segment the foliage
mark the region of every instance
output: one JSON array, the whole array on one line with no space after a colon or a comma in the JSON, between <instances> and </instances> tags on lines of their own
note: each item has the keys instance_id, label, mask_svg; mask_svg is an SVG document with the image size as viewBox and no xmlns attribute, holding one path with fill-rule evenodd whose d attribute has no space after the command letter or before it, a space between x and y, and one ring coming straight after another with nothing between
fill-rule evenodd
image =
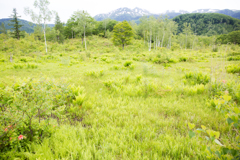
<instances>
[{"instance_id":1,"label":"foliage","mask_svg":"<svg viewBox=\"0 0 240 160\"><path fill-rule=\"evenodd\" d=\"M45 44L46 52L47 54L47 48L46 35L45 31L46 33L46 22L50 21L51 19L52 13L53 12L48 9L48 5L50 4L48 0L35 0L34 3L34 7L39 9L39 14L37 14L32 10L28 9L30 8L25 8L24 10L25 14L30 15L32 20L35 22L37 22L38 25L42 25L43 29Z\"/></svg>"},{"instance_id":2,"label":"foliage","mask_svg":"<svg viewBox=\"0 0 240 160\"><path fill-rule=\"evenodd\" d=\"M67 119L69 119L71 124L73 120L78 121L79 111L75 109L82 105L84 101L84 94L81 88L67 85L63 84L59 84L49 79L42 78L38 80L36 79L27 79L14 83L12 87L6 86L0 88L1 92L0 97L1 111L1 115L0 117L1 121L0 126L5 129L0 131L0 147L3 158L5 152L11 149L16 149L19 151L26 151L29 149L28 143L33 142L41 142L43 138L48 137L52 134L54 130L54 126L59 125Z\"/></svg>"},{"instance_id":3,"label":"foliage","mask_svg":"<svg viewBox=\"0 0 240 160\"><path fill-rule=\"evenodd\" d=\"M205 74L205 75L201 72L189 72L185 74L185 77L187 81L184 82L188 82L188 83L193 85L198 84L202 84L206 85L210 80L210 76Z\"/></svg>"},{"instance_id":4,"label":"foliage","mask_svg":"<svg viewBox=\"0 0 240 160\"><path fill-rule=\"evenodd\" d=\"M90 16L88 12L84 11L76 11L71 18L70 21L73 22L74 26L72 28L73 32L74 30L76 35L77 33L77 35L82 38L82 45L83 43L83 39L85 42L85 50L87 50L86 39L86 34L89 34L91 32L92 28L92 22L94 21L92 17Z\"/></svg>"},{"instance_id":5,"label":"foliage","mask_svg":"<svg viewBox=\"0 0 240 160\"><path fill-rule=\"evenodd\" d=\"M20 28L23 26L19 24L20 22L18 19L19 16L17 16L17 12L15 7L13 10L12 20L9 21L14 23L10 23L9 25L13 26L13 32L11 33L13 36L13 38L20 39L20 34L21 36Z\"/></svg>"},{"instance_id":6,"label":"foliage","mask_svg":"<svg viewBox=\"0 0 240 160\"><path fill-rule=\"evenodd\" d=\"M133 35L133 30L132 28L127 21L122 21L124 22L118 23L118 24L114 26L113 33L113 43L116 45L121 45L123 50L124 50L124 46L130 44L132 40L134 33Z\"/></svg>"},{"instance_id":7,"label":"foliage","mask_svg":"<svg viewBox=\"0 0 240 160\"><path fill-rule=\"evenodd\" d=\"M226 69L228 73L234 73L232 74L236 73L240 74L240 64L234 64L236 65L233 64L231 65L226 66Z\"/></svg>"},{"instance_id":8,"label":"foliage","mask_svg":"<svg viewBox=\"0 0 240 160\"><path fill-rule=\"evenodd\" d=\"M173 17L173 21L177 22L178 26L178 34L182 32L184 27L184 23L188 23L191 24L192 28L192 31L198 35L205 35L210 36L218 34L225 34L234 31L240 30L240 20L236 19L226 15L215 13L193 13L191 14L186 14L180 15L174 18Z\"/></svg>"},{"instance_id":9,"label":"foliage","mask_svg":"<svg viewBox=\"0 0 240 160\"><path fill-rule=\"evenodd\" d=\"M56 32L57 41L60 43L63 43L64 39L64 34L63 36L64 32L64 28L63 23L61 23L60 18L57 13L56 15L55 24L54 28Z\"/></svg>"},{"instance_id":10,"label":"foliage","mask_svg":"<svg viewBox=\"0 0 240 160\"><path fill-rule=\"evenodd\" d=\"M216 43L225 44L231 43L236 44L240 44L240 37L239 39L240 35L240 31L235 31L231 32L227 34L225 34L218 36L217 40L216 38Z\"/></svg>"},{"instance_id":11,"label":"foliage","mask_svg":"<svg viewBox=\"0 0 240 160\"><path fill-rule=\"evenodd\" d=\"M0 28L0 33L7 34L7 31L5 26L3 22L2 22L0 27L1 29Z\"/></svg>"},{"instance_id":12,"label":"foliage","mask_svg":"<svg viewBox=\"0 0 240 160\"><path fill-rule=\"evenodd\" d=\"M228 74L226 67L233 64L238 65L237 61L226 61L227 56L236 57L240 51L240 47L236 45L217 45L219 52L212 52L213 37L196 37L193 50L190 42L190 48L180 49L185 45L173 50L167 47L158 47L149 52L149 46L145 44L143 39L136 39L122 50L112 44L111 40L97 35L87 37L88 51L83 50L85 45L81 45L81 38L66 39L64 43L58 43L54 41L48 41L49 53L44 53L44 41L36 40L33 34L19 40L0 34L0 108L6 109L1 114L0 136L8 131L1 144L6 144L5 151L1 152L1 159L216 159L220 158L215 154L218 150L222 157L236 155L237 145L238 128L235 127L238 119L237 108L239 108L240 96L239 74ZM31 127L34 132L32 141L30 140L29 119L27 115L32 116ZM18 117L25 122L10 126ZM179 44L175 34L172 38L172 44ZM41 105L40 125L38 109ZM46 35L51 35L52 30L47 30ZM190 127L191 132L187 129L188 121ZM202 129L201 133L194 128ZM21 68L15 69L14 64ZM3 124L6 120L10 124ZM228 154L223 156L222 151ZM225 145L221 147L218 143Z\"/></svg>"}]
</instances>

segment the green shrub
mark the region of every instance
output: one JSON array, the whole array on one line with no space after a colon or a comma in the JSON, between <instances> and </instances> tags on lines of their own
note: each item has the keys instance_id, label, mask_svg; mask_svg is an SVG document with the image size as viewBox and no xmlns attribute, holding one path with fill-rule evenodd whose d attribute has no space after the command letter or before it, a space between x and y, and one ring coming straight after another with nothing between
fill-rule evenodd
<instances>
[{"instance_id":1,"label":"green shrub","mask_svg":"<svg viewBox=\"0 0 240 160\"><path fill-rule=\"evenodd\" d=\"M1 139L0 140L0 152L1 150L0 159L4 157L4 153L13 148L17 151L24 151L28 150L29 144L32 142L41 142L44 137L49 137L54 131L54 125L60 124L68 119L71 123L77 120L77 116L79 112L79 105L83 103L85 95L84 93L77 92L78 94L76 96L76 89L72 90L72 88L65 84L61 83L57 83L49 79L43 78L41 79L27 79L21 80L17 82L10 87L8 86L0 86L0 103L1 105L0 128L5 128L0 130ZM72 112L70 111L77 107L77 109Z\"/></svg>"},{"instance_id":2,"label":"green shrub","mask_svg":"<svg viewBox=\"0 0 240 160\"><path fill-rule=\"evenodd\" d=\"M185 78L189 84L193 85L200 84L204 84L204 85L208 83L210 81L210 77L209 75L205 75L201 73L203 72L189 72L185 74Z\"/></svg>"},{"instance_id":3,"label":"green shrub","mask_svg":"<svg viewBox=\"0 0 240 160\"><path fill-rule=\"evenodd\" d=\"M132 61L125 61L123 65L125 66L123 67L130 67L132 63Z\"/></svg>"},{"instance_id":4,"label":"green shrub","mask_svg":"<svg viewBox=\"0 0 240 160\"><path fill-rule=\"evenodd\" d=\"M0 62L7 62L7 60L5 59L0 59Z\"/></svg>"},{"instance_id":5,"label":"green shrub","mask_svg":"<svg viewBox=\"0 0 240 160\"><path fill-rule=\"evenodd\" d=\"M240 74L240 64L231 64L233 65L229 65L226 67L227 73L236 73Z\"/></svg>"},{"instance_id":6,"label":"green shrub","mask_svg":"<svg viewBox=\"0 0 240 160\"><path fill-rule=\"evenodd\" d=\"M240 56L231 56L226 59L229 61L240 61Z\"/></svg>"},{"instance_id":7,"label":"green shrub","mask_svg":"<svg viewBox=\"0 0 240 160\"><path fill-rule=\"evenodd\" d=\"M31 69L35 69L38 68L38 65L33 63L28 63L27 66L27 68Z\"/></svg>"},{"instance_id":8,"label":"green shrub","mask_svg":"<svg viewBox=\"0 0 240 160\"><path fill-rule=\"evenodd\" d=\"M228 56L240 56L240 52L231 52L233 53L229 53Z\"/></svg>"},{"instance_id":9,"label":"green shrub","mask_svg":"<svg viewBox=\"0 0 240 160\"><path fill-rule=\"evenodd\" d=\"M96 70L98 71L93 70L91 71L89 71L85 72L85 75L90 76L97 78L103 76L104 74L104 70Z\"/></svg>"},{"instance_id":10,"label":"green shrub","mask_svg":"<svg viewBox=\"0 0 240 160\"><path fill-rule=\"evenodd\" d=\"M20 61L23 62L27 62L27 59L25 58L20 58Z\"/></svg>"},{"instance_id":11,"label":"green shrub","mask_svg":"<svg viewBox=\"0 0 240 160\"><path fill-rule=\"evenodd\" d=\"M13 65L14 69L23 69L24 65L19 63L19 64L16 63Z\"/></svg>"}]
</instances>

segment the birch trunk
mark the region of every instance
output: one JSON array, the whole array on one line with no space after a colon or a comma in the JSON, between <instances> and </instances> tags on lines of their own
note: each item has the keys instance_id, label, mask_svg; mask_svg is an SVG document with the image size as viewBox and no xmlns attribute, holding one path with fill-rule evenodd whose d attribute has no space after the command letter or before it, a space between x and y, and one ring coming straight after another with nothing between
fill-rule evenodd
<instances>
[{"instance_id":1,"label":"birch trunk","mask_svg":"<svg viewBox=\"0 0 240 160\"><path fill-rule=\"evenodd\" d=\"M44 30L43 28L44 32L44 38L45 42L46 52L47 54L47 44L46 40L45 27L45 20L44 22Z\"/></svg>"},{"instance_id":2,"label":"birch trunk","mask_svg":"<svg viewBox=\"0 0 240 160\"><path fill-rule=\"evenodd\" d=\"M186 51L187 43L187 32L186 34L186 40L185 49Z\"/></svg>"},{"instance_id":3,"label":"birch trunk","mask_svg":"<svg viewBox=\"0 0 240 160\"><path fill-rule=\"evenodd\" d=\"M151 37L152 39L151 30L150 32L150 36L149 47L149 51L151 51Z\"/></svg>"},{"instance_id":4,"label":"birch trunk","mask_svg":"<svg viewBox=\"0 0 240 160\"><path fill-rule=\"evenodd\" d=\"M144 45L145 43L145 30L144 32Z\"/></svg>"},{"instance_id":5,"label":"birch trunk","mask_svg":"<svg viewBox=\"0 0 240 160\"><path fill-rule=\"evenodd\" d=\"M157 50L157 45L158 41L157 40L157 36L156 39L156 48Z\"/></svg>"},{"instance_id":6,"label":"birch trunk","mask_svg":"<svg viewBox=\"0 0 240 160\"><path fill-rule=\"evenodd\" d=\"M85 50L87 50L86 40L85 35L85 24L84 26L84 36L85 46Z\"/></svg>"},{"instance_id":7,"label":"birch trunk","mask_svg":"<svg viewBox=\"0 0 240 160\"><path fill-rule=\"evenodd\" d=\"M171 49L171 34L170 37L170 44L169 49Z\"/></svg>"},{"instance_id":8,"label":"birch trunk","mask_svg":"<svg viewBox=\"0 0 240 160\"><path fill-rule=\"evenodd\" d=\"M165 33L164 31L163 36L161 45L161 49L163 46L163 44Z\"/></svg>"}]
</instances>

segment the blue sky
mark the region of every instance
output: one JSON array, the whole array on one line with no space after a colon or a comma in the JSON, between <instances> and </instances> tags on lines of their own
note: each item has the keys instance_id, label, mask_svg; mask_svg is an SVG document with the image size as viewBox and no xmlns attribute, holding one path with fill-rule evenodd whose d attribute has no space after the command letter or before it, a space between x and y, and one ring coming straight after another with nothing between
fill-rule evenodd
<instances>
[{"instance_id":1,"label":"blue sky","mask_svg":"<svg viewBox=\"0 0 240 160\"><path fill-rule=\"evenodd\" d=\"M240 0L200 0L196 1L192 0L164 0L166 1L160 0L102 0L49 0L50 2L49 9L57 11L59 14L60 18L63 22L67 22L67 19L72 15L74 11L81 10L86 10L91 16L95 16L97 14L106 13L121 7L125 7L132 8L138 7L147 10L152 13L161 13L167 10L179 10L179 9L183 10L192 11L198 9L235 9L240 10ZM8 18L12 13L13 8L16 8L18 13L21 17L23 19L31 21L29 16L24 15L24 7L29 7L33 9L34 0L0 0L0 18ZM53 19L50 23L54 23L54 17Z\"/></svg>"}]
</instances>

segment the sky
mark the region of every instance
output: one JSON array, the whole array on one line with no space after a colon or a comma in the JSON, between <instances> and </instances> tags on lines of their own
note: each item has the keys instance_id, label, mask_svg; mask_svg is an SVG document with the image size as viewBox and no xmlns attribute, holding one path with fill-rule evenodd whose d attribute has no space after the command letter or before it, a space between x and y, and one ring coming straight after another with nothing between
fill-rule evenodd
<instances>
[{"instance_id":1,"label":"sky","mask_svg":"<svg viewBox=\"0 0 240 160\"><path fill-rule=\"evenodd\" d=\"M233 9L240 10L240 0L200 0L196 1L192 0L164 0L166 1L160 0L49 0L50 4L48 7L51 10L58 12L61 21L66 23L73 13L78 10L85 10L93 17L98 14L107 13L118 8L127 7L132 9L136 7L148 10L151 13L161 13L167 10L183 10L192 11L198 9ZM34 9L37 14L37 10L33 6L34 0L0 0L0 19L4 18L8 18L12 13L13 8L16 8L19 16L21 16L21 19L31 21L31 17L24 14L24 8L29 7L30 9ZM52 19L49 23L54 23L54 17Z\"/></svg>"}]
</instances>

